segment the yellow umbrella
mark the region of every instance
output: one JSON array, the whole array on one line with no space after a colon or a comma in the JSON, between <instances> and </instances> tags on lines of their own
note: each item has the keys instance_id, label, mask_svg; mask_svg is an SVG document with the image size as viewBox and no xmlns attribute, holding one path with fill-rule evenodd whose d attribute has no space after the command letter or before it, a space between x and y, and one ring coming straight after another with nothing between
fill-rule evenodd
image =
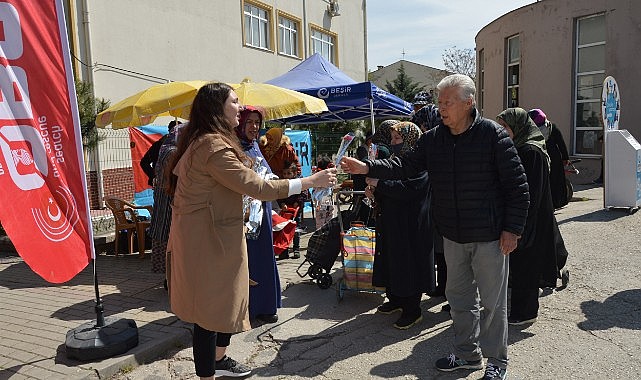
<instances>
[{"instance_id":1,"label":"yellow umbrella","mask_svg":"<svg viewBox=\"0 0 641 380\"><path fill-rule=\"evenodd\" d=\"M310 113L317 114L328 110L324 100L303 93L264 83L253 83L249 79L245 79L239 84L230 84L238 96L241 103L247 105L260 106L265 112L265 120L271 120L285 118L298 115Z\"/></svg>"},{"instance_id":2,"label":"yellow umbrella","mask_svg":"<svg viewBox=\"0 0 641 380\"><path fill-rule=\"evenodd\" d=\"M113 105L96 116L96 124L99 128L110 124L115 129L139 126L149 124L158 116L173 116L188 119L194 97L199 89L209 81L198 81L172 82L155 85L131 96Z\"/></svg>"},{"instance_id":3,"label":"yellow umbrella","mask_svg":"<svg viewBox=\"0 0 641 380\"><path fill-rule=\"evenodd\" d=\"M96 124L99 128L111 124L114 129L133 127L149 124L158 116L173 116L188 119L194 97L200 88L209 81L188 81L184 82L172 82L156 85L133 95L113 105L96 116ZM241 103L250 105L259 106L265 111L265 120L272 120L309 113L320 113L328 110L324 100L295 91L263 83L253 83L246 79L240 84L230 84L238 95Z\"/></svg>"}]
</instances>

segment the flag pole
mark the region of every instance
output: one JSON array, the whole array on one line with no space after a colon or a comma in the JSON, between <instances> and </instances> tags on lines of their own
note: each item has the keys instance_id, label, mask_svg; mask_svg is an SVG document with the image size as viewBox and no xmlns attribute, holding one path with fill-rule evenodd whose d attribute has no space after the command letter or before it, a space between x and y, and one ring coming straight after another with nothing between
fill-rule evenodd
<instances>
[{"instance_id":1,"label":"flag pole","mask_svg":"<svg viewBox=\"0 0 641 380\"><path fill-rule=\"evenodd\" d=\"M94 284L96 299L96 304L95 308L96 314L96 327L104 327L105 325L104 312L104 308L99 292L98 280L97 271L96 260L92 258L93 264L93 270Z\"/></svg>"}]
</instances>

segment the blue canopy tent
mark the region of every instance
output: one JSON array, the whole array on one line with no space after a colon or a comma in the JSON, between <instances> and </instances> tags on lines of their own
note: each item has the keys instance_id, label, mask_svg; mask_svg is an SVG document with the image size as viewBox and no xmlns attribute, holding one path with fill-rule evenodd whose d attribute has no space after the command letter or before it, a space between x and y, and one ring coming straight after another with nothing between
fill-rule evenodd
<instances>
[{"instance_id":1,"label":"blue canopy tent","mask_svg":"<svg viewBox=\"0 0 641 380\"><path fill-rule=\"evenodd\" d=\"M321 98L326 102L329 111L316 115L304 115L278 120L283 123L290 124L312 124L328 122L337 122L349 120L358 120L370 118L374 130L374 118L408 117L413 109L411 104L379 88L371 82L356 83L332 64L316 53L283 75L266 82L278 86L291 89Z\"/></svg>"}]
</instances>

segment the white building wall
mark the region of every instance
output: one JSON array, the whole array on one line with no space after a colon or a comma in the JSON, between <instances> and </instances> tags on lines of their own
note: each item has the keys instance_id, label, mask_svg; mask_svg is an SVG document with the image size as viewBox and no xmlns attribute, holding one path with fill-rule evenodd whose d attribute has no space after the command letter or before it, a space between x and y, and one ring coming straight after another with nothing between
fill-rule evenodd
<instances>
[{"instance_id":1,"label":"white building wall","mask_svg":"<svg viewBox=\"0 0 641 380\"><path fill-rule=\"evenodd\" d=\"M315 25L337 34L338 52L337 66L357 81L366 80L364 7L366 0L340 0L340 16L330 17L327 11L328 2L323 0L265 0L261 3L272 8L272 51L243 46L243 0L183 0L179 1L159 0L69 0L76 13L76 21L71 21L76 44L75 56L93 67L92 73L96 96L111 100L112 104L155 83L186 80L213 80L236 84L247 76L255 82L263 82L286 72L305 58L305 48L300 51L301 59L279 55L275 46L277 37L277 10L283 11L301 20L302 27L299 33L308 44L307 54L311 56L309 25ZM86 66L80 77L90 81ZM85 35L89 35L90 46L85 43Z\"/></svg>"}]
</instances>

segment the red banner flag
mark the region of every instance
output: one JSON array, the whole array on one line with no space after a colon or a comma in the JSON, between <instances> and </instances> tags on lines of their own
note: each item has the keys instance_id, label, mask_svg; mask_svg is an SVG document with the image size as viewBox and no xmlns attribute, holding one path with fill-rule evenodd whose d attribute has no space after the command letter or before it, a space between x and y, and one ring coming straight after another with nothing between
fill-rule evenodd
<instances>
[{"instance_id":1,"label":"red banner flag","mask_svg":"<svg viewBox=\"0 0 641 380\"><path fill-rule=\"evenodd\" d=\"M60 0L0 0L0 190L0 221L18 252L31 269L49 282L58 283L68 281L85 268L94 256L93 237L89 212L79 120L63 9Z\"/></svg>"}]
</instances>

